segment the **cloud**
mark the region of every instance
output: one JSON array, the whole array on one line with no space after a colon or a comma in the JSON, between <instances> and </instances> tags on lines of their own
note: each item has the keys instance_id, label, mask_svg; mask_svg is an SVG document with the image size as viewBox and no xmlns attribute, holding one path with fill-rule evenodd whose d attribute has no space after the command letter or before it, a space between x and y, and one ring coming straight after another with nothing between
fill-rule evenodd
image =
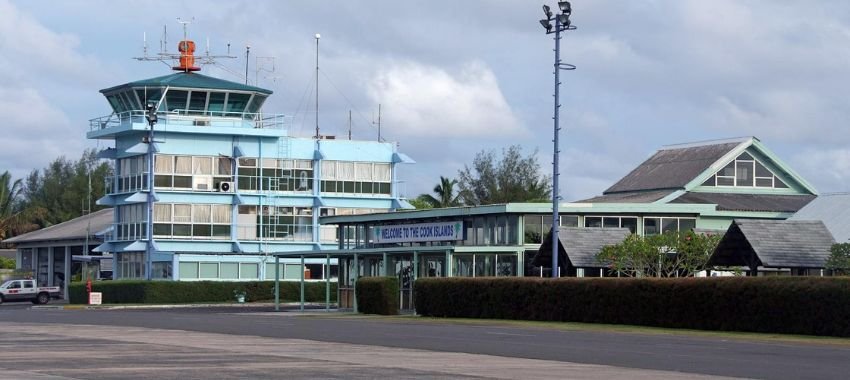
<instances>
[{"instance_id":1,"label":"cloud","mask_svg":"<svg viewBox=\"0 0 850 380\"><path fill-rule=\"evenodd\" d=\"M811 176L807 179L817 184L816 187L819 191L826 192L849 191L848 183L850 183L850 149L842 148L835 149L808 149L800 153L793 155L791 161L796 169L802 173L806 173Z\"/></svg>"},{"instance_id":2,"label":"cloud","mask_svg":"<svg viewBox=\"0 0 850 380\"><path fill-rule=\"evenodd\" d=\"M522 134L526 131L507 102L491 69L481 62L465 63L461 69L453 73L443 68L407 61L399 63L392 63L380 71L370 80L367 90L372 102L388 104L387 117L392 119L394 126L393 134L398 137L457 138L491 138L495 136L508 139Z\"/></svg>"}]
</instances>

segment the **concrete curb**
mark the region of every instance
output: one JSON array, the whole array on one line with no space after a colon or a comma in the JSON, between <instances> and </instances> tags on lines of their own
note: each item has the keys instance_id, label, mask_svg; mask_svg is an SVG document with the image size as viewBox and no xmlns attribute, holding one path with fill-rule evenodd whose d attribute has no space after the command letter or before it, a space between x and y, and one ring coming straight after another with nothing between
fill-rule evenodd
<instances>
[{"instance_id":1,"label":"concrete curb","mask_svg":"<svg viewBox=\"0 0 850 380\"><path fill-rule=\"evenodd\" d=\"M135 310L156 309L204 308L263 308L274 307L274 303L223 303L221 304L212 303L208 304L163 304L147 305L143 304L125 305L87 305L83 304L65 305L49 305L33 306L29 309L36 310L126 310L131 309ZM280 303L280 307L300 307L301 302L287 302L285 303ZM325 303L304 303L304 306L313 308L318 307L324 308ZM336 310L337 308L332 306L330 310Z\"/></svg>"}]
</instances>

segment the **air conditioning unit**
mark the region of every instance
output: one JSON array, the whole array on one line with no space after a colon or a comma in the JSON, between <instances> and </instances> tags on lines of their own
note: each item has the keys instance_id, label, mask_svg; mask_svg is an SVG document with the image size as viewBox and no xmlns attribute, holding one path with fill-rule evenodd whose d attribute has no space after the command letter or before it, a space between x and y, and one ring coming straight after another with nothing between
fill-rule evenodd
<instances>
[{"instance_id":1,"label":"air conditioning unit","mask_svg":"<svg viewBox=\"0 0 850 380\"><path fill-rule=\"evenodd\" d=\"M217 188L219 192L231 192L233 191L235 186L233 182L219 182Z\"/></svg>"}]
</instances>

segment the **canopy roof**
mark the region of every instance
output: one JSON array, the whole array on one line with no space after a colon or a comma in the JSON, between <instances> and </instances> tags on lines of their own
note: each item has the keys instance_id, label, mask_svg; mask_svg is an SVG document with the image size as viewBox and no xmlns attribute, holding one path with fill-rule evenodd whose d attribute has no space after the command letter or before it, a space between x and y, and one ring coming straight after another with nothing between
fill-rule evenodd
<instances>
[{"instance_id":1,"label":"canopy roof","mask_svg":"<svg viewBox=\"0 0 850 380\"><path fill-rule=\"evenodd\" d=\"M564 267L567 262L574 267L585 268L598 268L606 266L595 259L597 255L605 246L620 244L631 232L626 228L591 228L559 227L558 235L559 241L559 266ZM549 233L541 245L533 261L533 265L551 267L552 249L551 233Z\"/></svg>"},{"instance_id":2,"label":"canopy roof","mask_svg":"<svg viewBox=\"0 0 850 380\"><path fill-rule=\"evenodd\" d=\"M763 267L780 268L824 268L830 253L830 248L836 242L822 221L778 220L737 219L732 223L710 259L710 265L727 266L745 266L751 268Z\"/></svg>"},{"instance_id":3,"label":"canopy roof","mask_svg":"<svg viewBox=\"0 0 850 380\"><path fill-rule=\"evenodd\" d=\"M272 91L262 88L225 80L191 72L178 72L169 75L135 81L101 90L100 92L105 94L126 88L163 87L191 88L231 91L236 91L257 92L268 95L272 94Z\"/></svg>"}]
</instances>

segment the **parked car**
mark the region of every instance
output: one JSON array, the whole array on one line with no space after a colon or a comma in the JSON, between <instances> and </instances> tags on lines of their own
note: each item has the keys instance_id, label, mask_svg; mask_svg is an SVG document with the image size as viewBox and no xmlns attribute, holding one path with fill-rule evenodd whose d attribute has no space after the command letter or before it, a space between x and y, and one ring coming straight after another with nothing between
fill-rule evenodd
<instances>
[{"instance_id":1,"label":"parked car","mask_svg":"<svg viewBox=\"0 0 850 380\"><path fill-rule=\"evenodd\" d=\"M38 287L35 280L27 279L22 280L9 280L0 285L0 303L18 301L30 301L34 304L47 304L51 298L58 298L60 295L60 287Z\"/></svg>"}]
</instances>

